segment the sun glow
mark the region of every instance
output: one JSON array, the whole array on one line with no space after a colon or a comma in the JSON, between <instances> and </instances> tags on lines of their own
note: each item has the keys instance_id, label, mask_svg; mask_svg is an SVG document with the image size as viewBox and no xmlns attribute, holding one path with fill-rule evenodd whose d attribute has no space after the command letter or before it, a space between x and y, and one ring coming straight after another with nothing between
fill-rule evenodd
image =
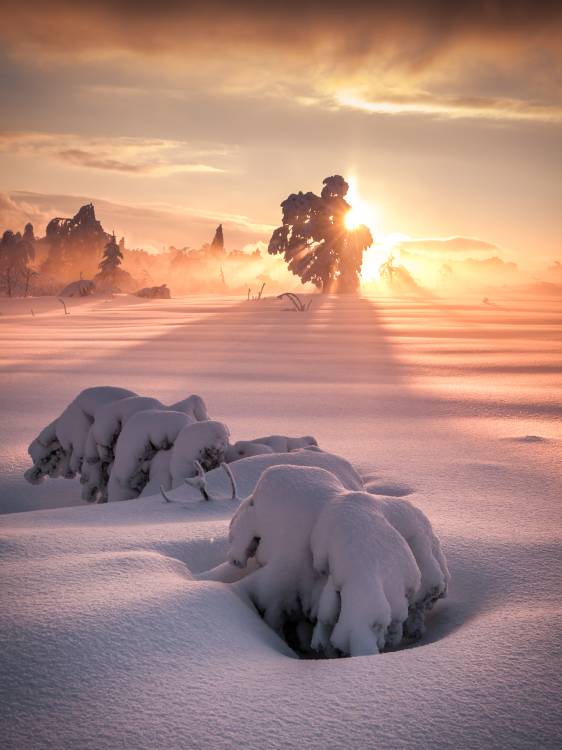
<instances>
[{"instance_id":1,"label":"sun glow","mask_svg":"<svg viewBox=\"0 0 562 750\"><path fill-rule=\"evenodd\" d=\"M357 187L357 183L354 177L348 178L349 188L346 198L351 207L345 218L345 225L347 229L352 231L362 224L366 225L370 230L374 237L375 235L377 226L380 222L380 210L376 205L364 201L360 196Z\"/></svg>"},{"instance_id":2,"label":"sun glow","mask_svg":"<svg viewBox=\"0 0 562 750\"><path fill-rule=\"evenodd\" d=\"M361 284L365 287L372 285L376 285L380 278L380 266L392 255L399 259L400 257L400 245L401 241L408 239L408 235L396 233L385 235L380 231L376 239L376 243L366 250L363 256L361 272Z\"/></svg>"}]
</instances>

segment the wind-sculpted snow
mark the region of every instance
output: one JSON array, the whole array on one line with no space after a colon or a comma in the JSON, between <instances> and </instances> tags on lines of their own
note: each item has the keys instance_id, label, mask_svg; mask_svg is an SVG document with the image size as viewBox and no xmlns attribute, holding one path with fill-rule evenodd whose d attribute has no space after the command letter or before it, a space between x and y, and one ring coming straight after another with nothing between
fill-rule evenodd
<instances>
[{"instance_id":1,"label":"wind-sculpted snow","mask_svg":"<svg viewBox=\"0 0 562 750\"><path fill-rule=\"evenodd\" d=\"M272 628L283 635L289 626L299 639L299 648L306 652L311 650L328 656L374 654L385 648L399 646L403 637L418 638L423 634L425 614L437 600L446 595L449 573L439 543L423 513L404 500L378 500L366 492L347 490L334 474L321 468L289 465L269 468L261 476L254 491L241 505L231 522L228 555L232 564L243 569L254 556L259 567L251 572L238 584Z\"/></svg>"}]
</instances>

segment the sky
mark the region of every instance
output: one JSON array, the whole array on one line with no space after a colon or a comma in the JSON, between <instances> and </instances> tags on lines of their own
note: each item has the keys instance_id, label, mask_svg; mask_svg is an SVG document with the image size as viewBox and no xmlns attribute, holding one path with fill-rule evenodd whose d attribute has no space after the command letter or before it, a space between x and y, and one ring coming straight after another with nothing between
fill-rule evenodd
<instances>
[{"instance_id":1,"label":"sky","mask_svg":"<svg viewBox=\"0 0 562 750\"><path fill-rule=\"evenodd\" d=\"M281 218L279 204L290 192L322 189L322 178L336 173L353 178L356 192L371 209L376 244L397 236L428 253L447 257L502 258L532 272L543 270L562 258L562 7L561 3L490 0L454 4L443 0L383 2L208 2L93 0L89 2L5 0L0 4L0 228L18 229L30 218L41 235L49 217L72 215L86 200L92 200L105 229L125 236L129 247L197 246L211 238L215 226L222 221L229 248L266 241Z\"/></svg>"}]
</instances>

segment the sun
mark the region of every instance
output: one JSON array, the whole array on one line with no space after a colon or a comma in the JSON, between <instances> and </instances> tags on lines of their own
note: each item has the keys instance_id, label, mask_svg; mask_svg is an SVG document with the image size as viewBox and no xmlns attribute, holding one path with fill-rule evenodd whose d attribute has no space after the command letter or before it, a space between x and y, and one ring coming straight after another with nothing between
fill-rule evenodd
<instances>
[{"instance_id":1,"label":"sun","mask_svg":"<svg viewBox=\"0 0 562 750\"><path fill-rule=\"evenodd\" d=\"M358 192L356 179L353 177L348 178L349 188L346 199L351 206L345 217L345 223L346 229L352 231L362 224L368 227L375 236L376 227L380 221L380 210L376 205L367 202L362 199Z\"/></svg>"}]
</instances>

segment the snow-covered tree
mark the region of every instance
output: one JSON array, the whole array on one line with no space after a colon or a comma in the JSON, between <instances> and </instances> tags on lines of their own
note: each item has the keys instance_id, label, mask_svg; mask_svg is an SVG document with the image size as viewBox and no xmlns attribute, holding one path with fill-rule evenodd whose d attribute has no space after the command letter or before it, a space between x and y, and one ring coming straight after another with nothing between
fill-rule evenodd
<instances>
[{"instance_id":1,"label":"snow-covered tree","mask_svg":"<svg viewBox=\"0 0 562 750\"><path fill-rule=\"evenodd\" d=\"M121 264L123 259L123 255L119 246L116 240L115 234L113 234L108 242L105 246L101 262L99 264L100 271L98 275L100 279L111 281L115 275L115 272Z\"/></svg>"},{"instance_id":2,"label":"snow-covered tree","mask_svg":"<svg viewBox=\"0 0 562 750\"><path fill-rule=\"evenodd\" d=\"M269 254L283 254L289 269L305 283L309 281L324 292L354 292L358 289L363 253L374 241L367 226L361 225L352 230L346 228L345 219L352 206L344 199L350 186L339 174L324 179L320 197L311 192L292 194L282 203L282 225L273 232L268 248Z\"/></svg>"},{"instance_id":3,"label":"snow-covered tree","mask_svg":"<svg viewBox=\"0 0 562 750\"><path fill-rule=\"evenodd\" d=\"M223 228L221 223L217 228L213 239L210 246L209 250L213 253L220 255L224 253L224 243Z\"/></svg>"},{"instance_id":4,"label":"snow-covered tree","mask_svg":"<svg viewBox=\"0 0 562 750\"><path fill-rule=\"evenodd\" d=\"M135 287L135 282L131 275L120 267L123 260L122 243L117 243L114 232L105 246L101 262L99 264L100 271L95 278L96 285L100 288L116 291L121 290L131 291Z\"/></svg>"},{"instance_id":5,"label":"snow-covered tree","mask_svg":"<svg viewBox=\"0 0 562 750\"><path fill-rule=\"evenodd\" d=\"M48 254L42 266L41 271L57 279L68 282L77 277L79 272L84 272L87 276L94 273L101 254L110 237L103 229L102 224L96 219L94 206L90 203L82 206L72 218L55 217L49 222L46 228L46 241L48 248Z\"/></svg>"},{"instance_id":6,"label":"snow-covered tree","mask_svg":"<svg viewBox=\"0 0 562 750\"><path fill-rule=\"evenodd\" d=\"M440 598L446 595L449 573L439 542L424 514L407 501L377 498L364 491L346 488L334 473L318 467L276 465L263 472L253 492L240 506L231 523L229 539L229 559L235 565L250 570L236 586L253 603L269 625L303 651L317 652L327 656L372 654L401 643L402 639L419 637L423 631L425 613ZM254 557L258 567L247 565Z\"/></svg>"}]
</instances>

